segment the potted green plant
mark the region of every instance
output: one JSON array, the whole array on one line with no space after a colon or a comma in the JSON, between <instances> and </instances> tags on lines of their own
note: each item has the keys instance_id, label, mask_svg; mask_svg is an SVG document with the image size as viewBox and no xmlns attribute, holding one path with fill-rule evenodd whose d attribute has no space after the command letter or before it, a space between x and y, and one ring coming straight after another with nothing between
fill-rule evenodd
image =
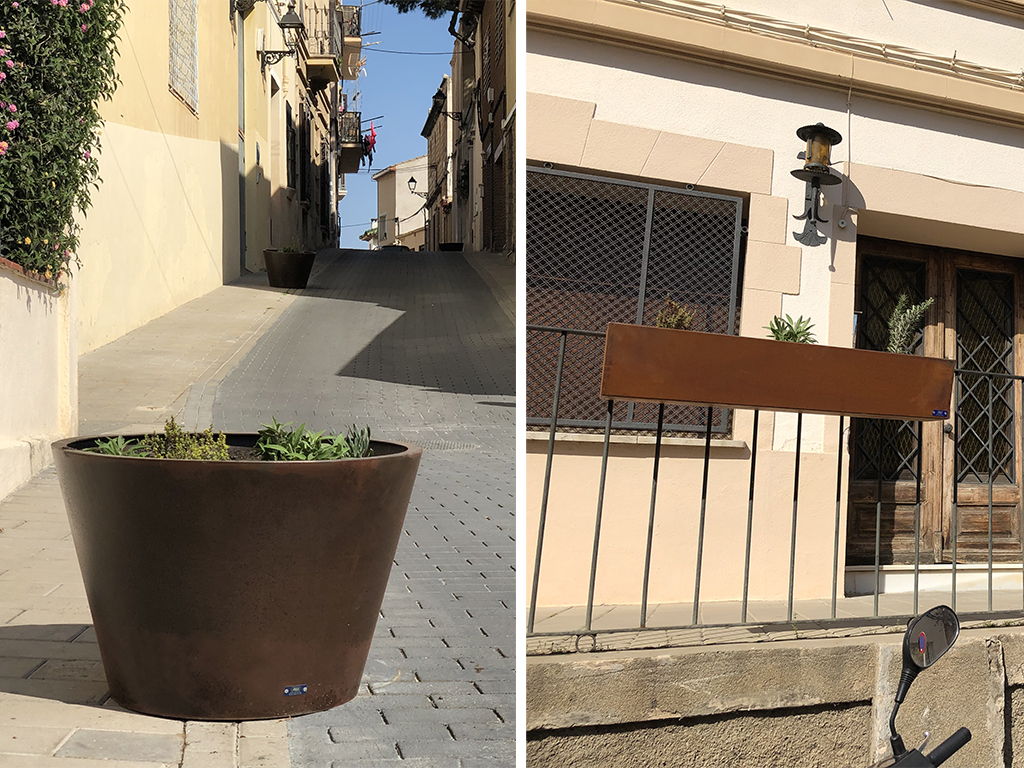
<instances>
[{"instance_id":1,"label":"potted green plant","mask_svg":"<svg viewBox=\"0 0 1024 768\"><path fill-rule=\"evenodd\" d=\"M348 701L357 693L419 463L422 449L409 444L371 440L368 430L351 429L346 435L325 435L274 422L255 434L186 433L171 419L162 434L72 438L54 443L53 451L111 696L126 708L154 715L197 720L239 720L288 716L323 710Z\"/></svg>"},{"instance_id":2,"label":"potted green plant","mask_svg":"<svg viewBox=\"0 0 1024 768\"><path fill-rule=\"evenodd\" d=\"M298 289L304 289L307 285L315 257L315 252L301 249L296 246L286 246L280 249L264 249L264 257L270 287Z\"/></svg>"}]
</instances>

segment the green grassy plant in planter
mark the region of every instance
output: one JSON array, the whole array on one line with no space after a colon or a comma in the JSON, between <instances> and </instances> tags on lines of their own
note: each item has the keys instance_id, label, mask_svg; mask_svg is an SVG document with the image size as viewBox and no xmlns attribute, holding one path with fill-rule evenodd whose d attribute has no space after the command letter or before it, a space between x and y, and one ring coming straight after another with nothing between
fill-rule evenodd
<instances>
[{"instance_id":1,"label":"green grassy plant in planter","mask_svg":"<svg viewBox=\"0 0 1024 768\"><path fill-rule=\"evenodd\" d=\"M352 427L345 435L327 435L274 421L257 433L186 432L172 418L158 434L71 438L53 444L55 459L111 695L122 706L149 714L195 720L240 720L281 717L324 710L352 699L357 693L422 452L411 444L370 440L369 429Z\"/></svg>"},{"instance_id":2,"label":"green grassy plant in planter","mask_svg":"<svg viewBox=\"0 0 1024 768\"><path fill-rule=\"evenodd\" d=\"M806 320L801 315L795 322L788 314L783 317L775 316L768 326L763 327L770 331L770 335L774 340L798 343L816 344L817 340L811 330L814 326L810 321L810 316Z\"/></svg>"}]
</instances>

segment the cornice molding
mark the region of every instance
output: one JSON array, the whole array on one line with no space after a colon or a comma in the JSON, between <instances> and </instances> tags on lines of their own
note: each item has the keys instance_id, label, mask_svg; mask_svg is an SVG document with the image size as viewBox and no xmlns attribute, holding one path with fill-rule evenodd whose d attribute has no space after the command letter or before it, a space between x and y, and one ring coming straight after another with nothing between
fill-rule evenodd
<instances>
[{"instance_id":1,"label":"cornice molding","mask_svg":"<svg viewBox=\"0 0 1024 768\"><path fill-rule=\"evenodd\" d=\"M758 75L813 85L958 116L1016 127L1024 127L1024 91L1016 80L1023 75L952 60L951 72L941 69L942 57L853 38L826 30L814 29L814 34L830 39L827 45L793 37L790 22L777 22L788 34L766 34L735 24L733 12L724 7L690 1L678 5L714 8L731 23L714 23L635 0L532 0L527 8L527 30L574 37ZM885 58L888 51L899 52L899 61ZM920 55L922 64L914 65L912 54ZM869 49L877 45L882 54ZM956 66L970 67L962 73Z\"/></svg>"}]
</instances>

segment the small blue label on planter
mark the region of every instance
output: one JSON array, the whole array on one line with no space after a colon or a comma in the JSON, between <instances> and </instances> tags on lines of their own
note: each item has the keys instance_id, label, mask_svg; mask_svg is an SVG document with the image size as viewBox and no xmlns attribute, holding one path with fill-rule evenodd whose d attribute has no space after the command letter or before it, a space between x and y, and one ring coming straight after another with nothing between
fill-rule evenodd
<instances>
[{"instance_id":1,"label":"small blue label on planter","mask_svg":"<svg viewBox=\"0 0 1024 768\"><path fill-rule=\"evenodd\" d=\"M292 686L288 686L284 688L284 696L294 696L306 694L308 687L307 685L296 685Z\"/></svg>"},{"instance_id":2,"label":"small blue label on planter","mask_svg":"<svg viewBox=\"0 0 1024 768\"><path fill-rule=\"evenodd\" d=\"M944 418L948 418L949 414L948 410L939 410L937 409L932 411L933 417Z\"/></svg>"}]
</instances>

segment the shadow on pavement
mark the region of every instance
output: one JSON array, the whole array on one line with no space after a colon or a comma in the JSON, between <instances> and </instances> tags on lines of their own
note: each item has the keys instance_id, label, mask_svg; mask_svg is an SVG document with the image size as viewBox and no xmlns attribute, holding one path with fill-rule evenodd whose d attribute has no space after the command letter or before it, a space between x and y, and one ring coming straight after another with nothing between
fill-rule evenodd
<instances>
[{"instance_id":1,"label":"shadow on pavement","mask_svg":"<svg viewBox=\"0 0 1024 768\"><path fill-rule=\"evenodd\" d=\"M109 697L108 689L91 624L49 624L44 625L7 625L0 627L0 692L24 695L75 704L103 706Z\"/></svg>"}]
</instances>

